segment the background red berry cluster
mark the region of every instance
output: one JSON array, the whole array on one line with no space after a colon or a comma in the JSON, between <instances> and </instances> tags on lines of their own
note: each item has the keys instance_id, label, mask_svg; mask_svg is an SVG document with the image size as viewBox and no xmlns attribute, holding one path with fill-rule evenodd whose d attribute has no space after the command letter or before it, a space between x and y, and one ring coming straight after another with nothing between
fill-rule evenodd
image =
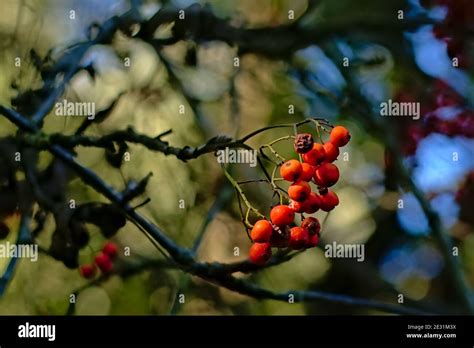
<instances>
[{"instance_id":1,"label":"background red berry cluster","mask_svg":"<svg viewBox=\"0 0 474 348\"><path fill-rule=\"evenodd\" d=\"M81 276L87 279L95 278L98 269L105 275L110 274L113 270L113 263L116 258L118 254L118 248L114 242L110 242L110 241L105 244L100 252L96 254L94 258L94 262L80 265L79 270Z\"/></svg>"}]
</instances>

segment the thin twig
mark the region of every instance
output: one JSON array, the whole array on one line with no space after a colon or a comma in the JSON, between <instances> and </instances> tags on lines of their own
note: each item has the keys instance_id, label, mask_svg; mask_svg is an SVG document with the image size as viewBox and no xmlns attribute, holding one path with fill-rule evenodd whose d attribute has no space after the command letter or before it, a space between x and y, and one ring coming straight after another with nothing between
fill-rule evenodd
<instances>
[{"instance_id":1,"label":"thin twig","mask_svg":"<svg viewBox=\"0 0 474 348\"><path fill-rule=\"evenodd\" d=\"M191 251L179 246L167 236L155 225L142 216L126 203L124 205L121 195L105 182L94 172L78 163L70 152L57 145L53 145L48 150L73 170L87 184L116 204L127 214L130 219L140 226L157 242L167 251L178 267L187 272L234 291L259 299L272 299L282 301L288 301L290 295L294 296L294 301L315 301L343 303L349 306L371 308L398 314L428 314L419 310L398 305L389 304L371 300L356 298L344 295L312 291L290 291L283 293L276 293L236 278L225 272L220 271L220 264L211 267L207 264L196 262ZM34 124L16 111L0 106L0 113L22 130L28 132L37 133L38 129Z\"/></svg>"}]
</instances>

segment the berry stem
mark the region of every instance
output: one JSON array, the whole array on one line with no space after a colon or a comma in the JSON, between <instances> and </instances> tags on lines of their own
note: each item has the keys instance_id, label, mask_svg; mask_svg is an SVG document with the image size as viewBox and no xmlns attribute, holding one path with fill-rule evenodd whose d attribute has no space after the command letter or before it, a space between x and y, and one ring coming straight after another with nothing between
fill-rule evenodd
<instances>
[{"instance_id":1,"label":"berry stem","mask_svg":"<svg viewBox=\"0 0 474 348\"><path fill-rule=\"evenodd\" d=\"M229 181L239 194L247 208L246 214L245 217L245 222L247 226L254 226L249 223L248 219L250 211L252 212L259 217L265 219L265 216L258 211L259 210L254 207L253 207L247 198L245 194L239 185L226 169L223 165L222 167L224 174Z\"/></svg>"},{"instance_id":2,"label":"berry stem","mask_svg":"<svg viewBox=\"0 0 474 348\"><path fill-rule=\"evenodd\" d=\"M320 128L323 128L320 124L318 120L312 119L312 120L315 125L315 126L317 133L318 138L321 144L324 144L324 142L321 135Z\"/></svg>"},{"instance_id":3,"label":"berry stem","mask_svg":"<svg viewBox=\"0 0 474 348\"><path fill-rule=\"evenodd\" d=\"M281 188L278 187L275 183L275 177L276 171L278 167L279 166L274 166L274 168L272 172L271 180L271 184L273 189L273 191L277 193L279 197L279 200L280 204L283 204L283 199L281 191L280 193Z\"/></svg>"},{"instance_id":4,"label":"berry stem","mask_svg":"<svg viewBox=\"0 0 474 348\"><path fill-rule=\"evenodd\" d=\"M296 140L296 138L298 134L298 130L296 124L293 126L294 132L294 137ZM298 153L298 157L300 162L303 162L301 153Z\"/></svg>"},{"instance_id":5,"label":"berry stem","mask_svg":"<svg viewBox=\"0 0 474 348\"><path fill-rule=\"evenodd\" d=\"M269 143L265 144L262 145L264 146L271 146L281 141L286 140L293 138L293 136L288 135L286 136L285 136L278 138L274 140Z\"/></svg>"},{"instance_id":6,"label":"berry stem","mask_svg":"<svg viewBox=\"0 0 474 348\"><path fill-rule=\"evenodd\" d=\"M300 121L296 123L282 124L269 126L261 128L248 134L239 140L237 141L240 143L244 143L251 138L263 132L271 129L280 128L288 128L296 126L297 127L315 121L313 120L317 120L324 124L328 126L331 126L328 120L322 118L318 118L314 117L313 118L309 118L302 121Z\"/></svg>"},{"instance_id":7,"label":"berry stem","mask_svg":"<svg viewBox=\"0 0 474 348\"><path fill-rule=\"evenodd\" d=\"M257 180L252 180L238 181L237 184L240 185L254 183L268 183L270 182L266 179L255 179Z\"/></svg>"},{"instance_id":8,"label":"berry stem","mask_svg":"<svg viewBox=\"0 0 474 348\"><path fill-rule=\"evenodd\" d=\"M249 233L249 229L250 229L254 226L247 221L246 221L244 212L242 208L242 199L238 192L234 187L235 192L236 192L241 219L242 222L246 228L246 232L249 239L251 242L251 238Z\"/></svg>"},{"instance_id":9,"label":"berry stem","mask_svg":"<svg viewBox=\"0 0 474 348\"><path fill-rule=\"evenodd\" d=\"M268 148L273 155L278 159L282 162L278 163L278 165L279 165L287 160L282 156L270 145L263 145L259 148L261 149Z\"/></svg>"}]
</instances>

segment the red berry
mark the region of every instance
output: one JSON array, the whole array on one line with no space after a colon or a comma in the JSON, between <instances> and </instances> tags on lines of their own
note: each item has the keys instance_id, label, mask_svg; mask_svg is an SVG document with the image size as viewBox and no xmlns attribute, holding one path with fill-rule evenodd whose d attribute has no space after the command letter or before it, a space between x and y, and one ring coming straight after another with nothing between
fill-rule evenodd
<instances>
[{"instance_id":1,"label":"red berry","mask_svg":"<svg viewBox=\"0 0 474 348\"><path fill-rule=\"evenodd\" d=\"M302 163L302 172L299 178L301 180L308 182L312 180L314 174L315 168L315 167L307 163Z\"/></svg>"},{"instance_id":2,"label":"red berry","mask_svg":"<svg viewBox=\"0 0 474 348\"><path fill-rule=\"evenodd\" d=\"M407 130L407 137L409 141L414 141L412 142L417 143L424 138L427 134L425 130L419 126L410 126Z\"/></svg>"},{"instance_id":3,"label":"red berry","mask_svg":"<svg viewBox=\"0 0 474 348\"><path fill-rule=\"evenodd\" d=\"M292 159L293 160L285 161L280 168L280 174L283 179L289 181L295 181L298 179L302 172L302 167L300 162L296 160Z\"/></svg>"},{"instance_id":4,"label":"red berry","mask_svg":"<svg viewBox=\"0 0 474 348\"><path fill-rule=\"evenodd\" d=\"M306 153L302 156L304 162L307 163L311 165L318 165L320 164L324 161L325 157L325 151L323 145L314 142L312 150Z\"/></svg>"},{"instance_id":5,"label":"red berry","mask_svg":"<svg viewBox=\"0 0 474 348\"><path fill-rule=\"evenodd\" d=\"M467 189L465 187L461 187L456 193L455 196L455 201L458 203L462 203L462 202L467 195Z\"/></svg>"},{"instance_id":6,"label":"red berry","mask_svg":"<svg viewBox=\"0 0 474 348\"><path fill-rule=\"evenodd\" d=\"M272 234L273 232L273 228L270 222L266 220L258 220L254 225L252 229L250 234L251 238L254 242L261 243L269 242Z\"/></svg>"},{"instance_id":7,"label":"red berry","mask_svg":"<svg viewBox=\"0 0 474 348\"><path fill-rule=\"evenodd\" d=\"M307 199L310 193L311 193L311 189L309 185L306 181L299 180L289 186L288 190L288 194L291 199L295 201L301 202Z\"/></svg>"},{"instance_id":8,"label":"red berry","mask_svg":"<svg viewBox=\"0 0 474 348\"><path fill-rule=\"evenodd\" d=\"M459 105L462 101L462 97L459 96L453 89L448 86L446 86L446 87L437 93L436 97L435 102L438 107L453 106Z\"/></svg>"},{"instance_id":9,"label":"red berry","mask_svg":"<svg viewBox=\"0 0 474 348\"><path fill-rule=\"evenodd\" d=\"M318 196L315 192L311 192L310 195L307 200L303 203L305 207L305 213L312 214L319 210L320 206L320 196Z\"/></svg>"},{"instance_id":10,"label":"red berry","mask_svg":"<svg viewBox=\"0 0 474 348\"><path fill-rule=\"evenodd\" d=\"M294 212L289 206L285 205L277 205L271 210L270 215L271 221L276 225L281 226L290 224L293 222L295 214Z\"/></svg>"},{"instance_id":11,"label":"red berry","mask_svg":"<svg viewBox=\"0 0 474 348\"><path fill-rule=\"evenodd\" d=\"M339 204L339 200L337 195L332 191L328 191L325 195L321 195L321 206L320 204L321 209L327 212L331 211L336 206Z\"/></svg>"},{"instance_id":12,"label":"red berry","mask_svg":"<svg viewBox=\"0 0 474 348\"><path fill-rule=\"evenodd\" d=\"M315 169L314 180L318 186L327 187L333 186L339 179L339 172L338 167L331 163L326 163Z\"/></svg>"},{"instance_id":13,"label":"red berry","mask_svg":"<svg viewBox=\"0 0 474 348\"><path fill-rule=\"evenodd\" d=\"M98 267L101 271L102 272L106 274L111 272L113 267L113 264L109 256L103 253L99 253L95 258L95 262Z\"/></svg>"},{"instance_id":14,"label":"red berry","mask_svg":"<svg viewBox=\"0 0 474 348\"><path fill-rule=\"evenodd\" d=\"M305 212L306 208L306 204L305 206L304 202L299 202L291 200L289 204L289 207L296 213L301 213Z\"/></svg>"},{"instance_id":15,"label":"red berry","mask_svg":"<svg viewBox=\"0 0 474 348\"><path fill-rule=\"evenodd\" d=\"M313 247L317 246L317 245L319 241L319 235L317 234L313 234L315 235L310 235L309 238L307 246L309 247Z\"/></svg>"},{"instance_id":16,"label":"red berry","mask_svg":"<svg viewBox=\"0 0 474 348\"><path fill-rule=\"evenodd\" d=\"M308 243L309 239L309 235L308 231L303 228L299 227L293 227L290 231L289 246L294 249L301 249L305 247Z\"/></svg>"},{"instance_id":17,"label":"red berry","mask_svg":"<svg viewBox=\"0 0 474 348\"><path fill-rule=\"evenodd\" d=\"M465 136L470 138L474 137L474 112L469 110L464 110L458 118L457 122L459 123L459 127L461 130L461 134Z\"/></svg>"},{"instance_id":18,"label":"red berry","mask_svg":"<svg viewBox=\"0 0 474 348\"><path fill-rule=\"evenodd\" d=\"M85 264L80 266L79 271L82 277L89 279L93 278L96 274L97 269L94 264Z\"/></svg>"},{"instance_id":19,"label":"red berry","mask_svg":"<svg viewBox=\"0 0 474 348\"><path fill-rule=\"evenodd\" d=\"M113 259L117 256L118 252L118 248L116 244L112 242L107 242L102 249L102 252L108 256L112 259Z\"/></svg>"},{"instance_id":20,"label":"red berry","mask_svg":"<svg viewBox=\"0 0 474 348\"><path fill-rule=\"evenodd\" d=\"M254 243L250 248L249 253L249 257L251 262L261 265L265 263L269 260L272 255L271 247L270 243Z\"/></svg>"},{"instance_id":21,"label":"red berry","mask_svg":"<svg viewBox=\"0 0 474 348\"><path fill-rule=\"evenodd\" d=\"M435 25L432 30L433 34L437 39L441 39L447 35L446 31L445 30L442 26L438 25Z\"/></svg>"},{"instance_id":22,"label":"red berry","mask_svg":"<svg viewBox=\"0 0 474 348\"><path fill-rule=\"evenodd\" d=\"M334 162L337 158L339 155L339 148L331 142L326 142L323 146L325 150L326 155L325 160L327 162Z\"/></svg>"},{"instance_id":23,"label":"red berry","mask_svg":"<svg viewBox=\"0 0 474 348\"><path fill-rule=\"evenodd\" d=\"M309 232L310 235L319 234L321 229L321 227L320 223L318 219L313 217L308 217L304 219L301 224L301 227L305 229Z\"/></svg>"},{"instance_id":24,"label":"red berry","mask_svg":"<svg viewBox=\"0 0 474 348\"><path fill-rule=\"evenodd\" d=\"M339 147L345 146L350 140L351 136L349 132L346 127L340 126L336 126L331 130L330 137L330 142Z\"/></svg>"}]
</instances>

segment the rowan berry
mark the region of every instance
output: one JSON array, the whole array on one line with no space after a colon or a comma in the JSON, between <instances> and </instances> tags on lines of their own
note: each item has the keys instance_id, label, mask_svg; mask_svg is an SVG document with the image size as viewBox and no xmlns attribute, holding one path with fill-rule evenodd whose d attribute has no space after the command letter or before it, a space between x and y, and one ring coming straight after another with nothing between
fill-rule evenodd
<instances>
[{"instance_id":1,"label":"rowan berry","mask_svg":"<svg viewBox=\"0 0 474 348\"><path fill-rule=\"evenodd\" d=\"M320 223L318 219L313 217L308 217L304 219L301 224L301 227L305 229L309 232L310 235L319 234L321 229L321 227Z\"/></svg>"},{"instance_id":2,"label":"rowan berry","mask_svg":"<svg viewBox=\"0 0 474 348\"><path fill-rule=\"evenodd\" d=\"M289 186L288 190L288 194L291 199L295 201L301 202L305 200L309 197L309 195L311 192L311 188L307 182L305 181L299 180Z\"/></svg>"},{"instance_id":3,"label":"rowan berry","mask_svg":"<svg viewBox=\"0 0 474 348\"><path fill-rule=\"evenodd\" d=\"M308 242L307 247L313 247L317 246L317 245L319 241L319 235L317 234L313 234L315 235L310 235L309 238Z\"/></svg>"},{"instance_id":4,"label":"rowan berry","mask_svg":"<svg viewBox=\"0 0 474 348\"><path fill-rule=\"evenodd\" d=\"M270 212L270 216L271 220L275 225L280 226L287 225L293 222L295 215L294 211L287 205L276 205Z\"/></svg>"},{"instance_id":5,"label":"rowan berry","mask_svg":"<svg viewBox=\"0 0 474 348\"><path fill-rule=\"evenodd\" d=\"M314 166L307 163L302 163L302 172L299 178L299 179L307 182L311 181L314 174L315 168Z\"/></svg>"},{"instance_id":6,"label":"rowan berry","mask_svg":"<svg viewBox=\"0 0 474 348\"><path fill-rule=\"evenodd\" d=\"M305 212L306 208L306 204L305 206L304 202L300 202L292 200L291 200L288 206L296 213L301 213Z\"/></svg>"},{"instance_id":7,"label":"rowan berry","mask_svg":"<svg viewBox=\"0 0 474 348\"><path fill-rule=\"evenodd\" d=\"M309 152L312 148L314 143L312 135L307 133L303 133L305 134L297 134L295 138L294 145L294 147L296 152L302 154Z\"/></svg>"},{"instance_id":8,"label":"rowan berry","mask_svg":"<svg viewBox=\"0 0 474 348\"><path fill-rule=\"evenodd\" d=\"M331 130L330 137L330 142L339 147L345 146L350 140L351 136L349 132L346 127L340 126L336 126Z\"/></svg>"},{"instance_id":9,"label":"rowan berry","mask_svg":"<svg viewBox=\"0 0 474 348\"><path fill-rule=\"evenodd\" d=\"M325 161L328 162L334 162L337 158L339 155L339 148L331 142L326 142L323 146L326 154Z\"/></svg>"},{"instance_id":10,"label":"rowan berry","mask_svg":"<svg viewBox=\"0 0 474 348\"><path fill-rule=\"evenodd\" d=\"M81 265L79 269L80 275L84 278L89 279L93 278L96 274L97 269L95 265L93 264L83 264L85 265Z\"/></svg>"},{"instance_id":11,"label":"rowan berry","mask_svg":"<svg viewBox=\"0 0 474 348\"><path fill-rule=\"evenodd\" d=\"M329 191L325 194L320 196L321 198L321 202L320 206L322 210L328 212L332 210L336 206L339 204L339 199L335 192L328 190Z\"/></svg>"},{"instance_id":12,"label":"rowan berry","mask_svg":"<svg viewBox=\"0 0 474 348\"><path fill-rule=\"evenodd\" d=\"M110 259L114 259L117 256L118 252L118 248L116 244L112 242L108 242L103 246L102 251L102 252L108 256L109 256Z\"/></svg>"},{"instance_id":13,"label":"rowan berry","mask_svg":"<svg viewBox=\"0 0 474 348\"><path fill-rule=\"evenodd\" d=\"M111 272L113 267L113 264L109 256L103 253L99 253L95 258L95 263L101 271L101 272L106 274Z\"/></svg>"},{"instance_id":14,"label":"rowan berry","mask_svg":"<svg viewBox=\"0 0 474 348\"><path fill-rule=\"evenodd\" d=\"M305 207L305 213L312 214L319 210L320 206L320 196L318 196L315 192L311 192L307 200L303 202L303 203Z\"/></svg>"},{"instance_id":15,"label":"rowan berry","mask_svg":"<svg viewBox=\"0 0 474 348\"><path fill-rule=\"evenodd\" d=\"M322 145L318 143L313 143L313 148L302 156L304 162L309 164L312 165L318 165L322 163L324 161L325 157L325 151L323 145Z\"/></svg>"},{"instance_id":16,"label":"rowan berry","mask_svg":"<svg viewBox=\"0 0 474 348\"><path fill-rule=\"evenodd\" d=\"M302 167L300 162L296 160L292 159L293 160L289 160L282 164L280 168L280 174L283 179L287 181L295 181L298 179L302 172Z\"/></svg>"},{"instance_id":17,"label":"rowan berry","mask_svg":"<svg viewBox=\"0 0 474 348\"><path fill-rule=\"evenodd\" d=\"M318 186L327 187L333 186L337 182L339 178L339 171L336 165L329 163L325 163L318 167L315 171L314 177L314 181Z\"/></svg>"},{"instance_id":18,"label":"rowan berry","mask_svg":"<svg viewBox=\"0 0 474 348\"><path fill-rule=\"evenodd\" d=\"M309 239L309 235L308 231L303 228L299 227L294 227L290 229L289 246L294 249L301 249L305 247L308 243Z\"/></svg>"},{"instance_id":19,"label":"rowan berry","mask_svg":"<svg viewBox=\"0 0 474 348\"><path fill-rule=\"evenodd\" d=\"M250 247L249 254L249 258L251 262L261 265L268 261L272 255L271 247L270 243L255 243Z\"/></svg>"},{"instance_id":20,"label":"rowan berry","mask_svg":"<svg viewBox=\"0 0 474 348\"><path fill-rule=\"evenodd\" d=\"M263 219L256 222L253 227L250 234L251 238L254 242L260 243L264 243L269 242L273 232L273 227L269 221Z\"/></svg>"}]
</instances>

